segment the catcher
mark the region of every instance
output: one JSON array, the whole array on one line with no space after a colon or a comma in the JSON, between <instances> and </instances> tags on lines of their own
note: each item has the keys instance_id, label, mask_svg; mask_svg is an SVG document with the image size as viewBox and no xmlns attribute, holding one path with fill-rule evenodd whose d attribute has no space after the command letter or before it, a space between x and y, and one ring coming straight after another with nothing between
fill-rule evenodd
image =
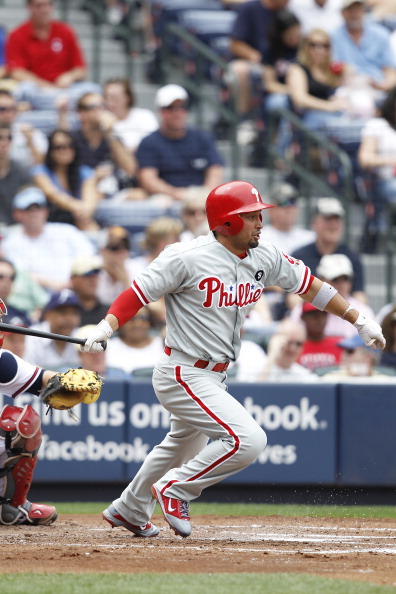
<instances>
[{"instance_id":1,"label":"catcher","mask_svg":"<svg viewBox=\"0 0 396 594\"><path fill-rule=\"evenodd\" d=\"M38 414L29 404L22 408L12 405L5 405L0 414L0 525L28 524L33 525L49 525L57 519L57 513L54 506L29 502L27 498L37 460L37 456L41 441L41 422ZM25 361L10 351L2 348L5 332L0 332L0 393L13 397L25 392L37 395L51 408L69 410L80 402L89 403L94 402L100 395L102 381L96 373L83 369L72 369L64 373L58 373L40 368ZM0 300L0 322L7 311L5 304Z\"/></svg>"}]
</instances>

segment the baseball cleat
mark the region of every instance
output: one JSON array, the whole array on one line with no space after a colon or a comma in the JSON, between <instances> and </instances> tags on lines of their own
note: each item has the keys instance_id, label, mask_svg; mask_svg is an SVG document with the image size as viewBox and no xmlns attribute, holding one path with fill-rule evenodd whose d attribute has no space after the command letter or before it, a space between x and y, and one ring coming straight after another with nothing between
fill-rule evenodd
<instances>
[{"instance_id":1,"label":"baseball cleat","mask_svg":"<svg viewBox=\"0 0 396 594\"><path fill-rule=\"evenodd\" d=\"M112 503L109 507L102 512L102 518L108 522L113 528L116 527L121 526L132 532L139 537L156 537L159 533L159 529L155 525L150 522L143 526L139 526L133 525L126 520L120 515Z\"/></svg>"},{"instance_id":2,"label":"baseball cleat","mask_svg":"<svg viewBox=\"0 0 396 594\"><path fill-rule=\"evenodd\" d=\"M189 512L189 502L173 498L168 497L162 494L156 485L152 485L151 490L153 497L156 499L160 506L165 519L169 525L174 531L177 536L186 537L191 534L191 528Z\"/></svg>"},{"instance_id":3,"label":"baseball cleat","mask_svg":"<svg viewBox=\"0 0 396 594\"><path fill-rule=\"evenodd\" d=\"M58 515L55 507L50 505L33 503L26 501L21 505L17 507L22 513L21 519L17 522L18 524L35 525L48 525L52 523L57 519Z\"/></svg>"}]
</instances>

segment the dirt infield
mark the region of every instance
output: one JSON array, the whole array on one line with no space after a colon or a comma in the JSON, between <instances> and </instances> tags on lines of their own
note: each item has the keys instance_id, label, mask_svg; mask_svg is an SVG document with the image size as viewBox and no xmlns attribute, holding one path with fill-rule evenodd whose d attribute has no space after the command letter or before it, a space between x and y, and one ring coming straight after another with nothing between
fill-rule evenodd
<instances>
[{"instance_id":1,"label":"dirt infield","mask_svg":"<svg viewBox=\"0 0 396 594\"><path fill-rule=\"evenodd\" d=\"M2 546L0 552L0 573L27 572L121 572L126 573L149 572L207 573L228 572L298 572L343 579L350 579L396 586L396 521L383 519L318 518L287 518L279 516L260 517L204 516L193 518L193 534L187 539L177 538L158 514L153 520L162 530L157 538L147 539L137 538L122 528L113 529L96 515L60 515L53 525L46 527L19 526L11 527L0 527ZM16 563L16 559L24 561Z\"/></svg>"}]
</instances>

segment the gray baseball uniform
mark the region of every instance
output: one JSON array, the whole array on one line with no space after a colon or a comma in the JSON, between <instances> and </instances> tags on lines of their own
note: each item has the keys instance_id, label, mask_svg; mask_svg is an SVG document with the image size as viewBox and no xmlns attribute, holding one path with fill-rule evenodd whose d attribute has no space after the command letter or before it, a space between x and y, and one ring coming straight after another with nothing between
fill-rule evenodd
<instances>
[{"instance_id":1,"label":"gray baseball uniform","mask_svg":"<svg viewBox=\"0 0 396 594\"><path fill-rule=\"evenodd\" d=\"M240 331L247 315L261 296L265 286L278 286L289 292L303 294L309 289L312 274L304 263L284 254L271 244L261 244L241 258L226 249L211 232L188 243L169 245L152 264L134 280L132 287L143 304L147 304L165 296L167 333L165 351L157 363L153 376L153 385L158 399L171 414L170 430L163 442L154 448L131 483L114 503L120 514L134 525L144 525L151 517L155 504L150 489L155 482L166 496L189 501L199 496L202 490L241 470L253 462L266 445L266 434L238 401L229 394L225 385L227 363L237 359L240 349Z\"/></svg>"}]
</instances>

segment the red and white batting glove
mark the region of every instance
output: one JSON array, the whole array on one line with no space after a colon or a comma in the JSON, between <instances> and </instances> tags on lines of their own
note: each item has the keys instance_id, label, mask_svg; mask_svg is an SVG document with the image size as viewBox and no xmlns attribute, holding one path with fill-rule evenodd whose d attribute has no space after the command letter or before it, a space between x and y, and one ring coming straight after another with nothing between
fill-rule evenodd
<instances>
[{"instance_id":1,"label":"red and white batting glove","mask_svg":"<svg viewBox=\"0 0 396 594\"><path fill-rule=\"evenodd\" d=\"M371 319L368 319L363 315L360 312L358 318L354 324L357 329L359 334L367 346L368 346L374 349L380 348L384 349L386 342L382 332L381 326L375 321Z\"/></svg>"},{"instance_id":2,"label":"red and white batting glove","mask_svg":"<svg viewBox=\"0 0 396 594\"><path fill-rule=\"evenodd\" d=\"M112 335L113 331L110 325L106 320L102 320L88 335L85 341L85 344L80 347L81 352L101 352L105 350L102 344L99 344L103 341L107 341Z\"/></svg>"}]
</instances>

